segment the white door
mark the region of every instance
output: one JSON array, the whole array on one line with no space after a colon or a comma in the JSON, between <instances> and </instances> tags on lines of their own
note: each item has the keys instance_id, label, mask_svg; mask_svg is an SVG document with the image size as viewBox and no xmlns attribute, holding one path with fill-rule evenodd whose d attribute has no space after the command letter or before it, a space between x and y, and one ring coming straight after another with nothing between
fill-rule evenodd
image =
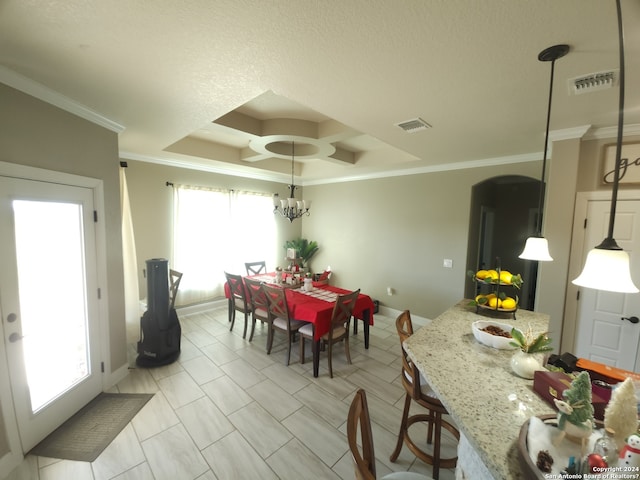
<instances>
[{"instance_id":1,"label":"white door","mask_svg":"<svg viewBox=\"0 0 640 480\"><path fill-rule=\"evenodd\" d=\"M640 334L640 323L634 324L622 318L640 317L640 293L626 294L600 291L581 287L578 314L576 356L631 371L637 371ZM616 212L614 236L619 246L629 254L631 265L631 274L636 285L640 285L640 200L626 199L618 199ZM601 242L607 235L609 222L610 200L589 200L587 206L587 228L584 241L583 262L589 250Z\"/></svg>"},{"instance_id":2,"label":"white door","mask_svg":"<svg viewBox=\"0 0 640 480\"><path fill-rule=\"evenodd\" d=\"M26 452L98 394L102 385L100 369L98 291L96 261L93 189L5 177L0 177L0 306L2 314L4 341L14 407L22 448Z\"/></svg>"}]
</instances>

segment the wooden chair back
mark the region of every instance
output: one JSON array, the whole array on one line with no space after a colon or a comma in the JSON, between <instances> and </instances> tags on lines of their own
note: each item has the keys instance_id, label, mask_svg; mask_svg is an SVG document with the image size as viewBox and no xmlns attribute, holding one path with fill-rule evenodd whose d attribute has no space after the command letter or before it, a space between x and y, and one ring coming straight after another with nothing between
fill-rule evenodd
<instances>
[{"instance_id":1,"label":"wooden chair back","mask_svg":"<svg viewBox=\"0 0 640 480\"><path fill-rule=\"evenodd\" d=\"M227 272L225 272L226 279L229 286L231 296L236 306L242 308L243 305L245 310L247 310L247 301L244 283L241 275L232 274Z\"/></svg>"},{"instance_id":2,"label":"wooden chair back","mask_svg":"<svg viewBox=\"0 0 640 480\"><path fill-rule=\"evenodd\" d=\"M277 317L281 318L287 321L287 327L290 331L290 321L288 307L285 290L284 288L263 283L262 288L265 294L267 301L269 314L272 320Z\"/></svg>"},{"instance_id":3,"label":"wooden chair back","mask_svg":"<svg viewBox=\"0 0 640 480\"><path fill-rule=\"evenodd\" d=\"M264 261L259 261L257 262L246 262L245 265L247 275L255 275L259 274L266 273L266 262Z\"/></svg>"},{"instance_id":4,"label":"wooden chair back","mask_svg":"<svg viewBox=\"0 0 640 480\"><path fill-rule=\"evenodd\" d=\"M182 273L172 269L170 269L170 310L174 308L176 298L180 282L183 274Z\"/></svg>"},{"instance_id":5,"label":"wooden chair back","mask_svg":"<svg viewBox=\"0 0 640 480\"><path fill-rule=\"evenodd\" d=\"M405 389L413 398L418 398L421 394L420 376L419 371L410 358L403 344L406 339L413 335L413 329L412 322L409 310L405 310L396 318L396 328L400 341L402 353L402 382Z\"/></svg>"},{"instance_id":6,"label":"wooden chair back","mask_svg":"<svg viewBox=\"0 0 640 480\"><path fill-rule=\"evenodd\" d=\"M344 326L348 335L350 321L354 307L360 291L360 288L348 294L338 295L332 313L331 326L331 330L329 334L329 341L333 340L333 335L334 329Z\"/></svg>"},{"instance_id":7,"label":"wooden chair back","mask_svg":"<svg viewBox=\"0 0 640 480\"><path fill-rule=\"evenodd\" d=\"M263 282L259 280L249 278L245 278L244 281L246 288L246 292L248 296L248 300L254 312L258 309L262 309L268 312L268 304L266 295L262 287Z\"/></svg>"},{"instance_id":8,"label":"wooden chair back","mask_svg":"<svg viewBox=\"0 0 640 480\"><path fill-rule=\"evenodd\" d=\"M376 476L374 446L369 412L365 390L359 389L352 400L348 415L347 424L347 436L357 480L375 480ZM358 430L360 433L360 443L362 446L362 452L358 445Z\"/></svg>"}]
</instances>

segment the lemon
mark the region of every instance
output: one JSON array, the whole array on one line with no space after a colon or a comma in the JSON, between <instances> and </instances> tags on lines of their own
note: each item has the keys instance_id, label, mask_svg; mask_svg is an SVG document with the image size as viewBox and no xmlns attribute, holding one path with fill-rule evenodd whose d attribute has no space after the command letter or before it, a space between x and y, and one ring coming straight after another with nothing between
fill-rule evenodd
<instances>
[{"instance_id":1,"label":"lemon","mask_svg":"<svg viewBox=\"0 0 640 480\"><path fill-rule=\"evenodd\" d=\"M498 298L494 296L495 297L490 298L488 302L488 305L492 308L500 308L502 304L502 301Z\"/></svg>"},{"instance_id":2,"label":"lemon","mask_svg":"<svg viewBox=\"0 0 640 480\"><path fill-rule=\"evenodd\" d=\"M512 277L513 275L508 271L504 270L500 272L500 276L499 276L501 283L503 283L509 285L512 283Z\"/></svg>"},{"instance_id":3,"label":"lemon","mask_svg":"<svg viewBox=\"0 0 640 480\"><path fill-rule=\"evenodd\" d=\"M495 293L490 293L486 295L486 298L489 300L493 298L496 298L497 297Z\"/></svg>"},{"instance_id":4,"label":"lemon","mask_svg":"<svg viewBox=\"0 0 640 480\"><path fill-rule=\"evenodd\" d=\"M488 270L480 270L475 274L476 278L482 280L486 278L488 272L486 271Z\"/></svg>"},{"instance_id":5,"label":"lemon","mask_svg":"<svg viewBox=\"0 0 640 480\"><path fill-rule=\"evenodd\" d=\"M480 294L475 297L476 304L477 303L483 306L486 302L486 298L485 295L481 294Z\"/></svg>"},{"instance_id":6,"label":"lemon","mask_svg":"<svg viewBox=\"0 0 640 480\"><path fill-rule=\"evenodd\" d=\"M516 300L511 297L507 297L503 300L502 301L501 308L506 309L514 309L516 306Z\"/></svg>"},{"instance_id":7,"label":"lemon","mask_svg":"<svg viewBox=\"0 0 640 480\"><path fill-rule=\"evenodd\" d=\"M487 272L487 276L493 280L497 280L499 279L499 275L497 271L495 270L488 270Z\"/></svg>"}]
</instances>

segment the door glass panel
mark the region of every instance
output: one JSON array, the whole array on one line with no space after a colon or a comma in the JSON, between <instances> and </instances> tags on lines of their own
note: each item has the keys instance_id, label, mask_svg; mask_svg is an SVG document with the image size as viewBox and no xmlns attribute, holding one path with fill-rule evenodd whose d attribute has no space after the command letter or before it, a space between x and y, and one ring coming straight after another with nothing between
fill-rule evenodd
<instances>
[{"instance_id":1,"label":"door glass panel","mask_svg":"<svg viewBox=\"0 0 640 480\"><path fill-rule=\"evenodd\" d=\"M24 358L32 412L37 411L89 375L89 360L84 248L82 206L78 204L19 200L14 200L12 204L14 213L19 292Z\"/></svg>"}]
</instances>

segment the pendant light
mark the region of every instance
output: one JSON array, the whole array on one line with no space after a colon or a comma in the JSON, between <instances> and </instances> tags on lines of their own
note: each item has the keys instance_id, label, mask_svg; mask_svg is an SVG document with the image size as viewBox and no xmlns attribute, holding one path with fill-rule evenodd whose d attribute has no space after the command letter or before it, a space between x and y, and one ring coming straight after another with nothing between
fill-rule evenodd
<instances>
[{"instance_id":1,"label":"pendant light","mask_svg":"<svg viewBox=\"0 0 640 480\"><path fill-rule=\"evenodd\" d=\"M620 173L624 110L625 76L624 47L622 17L620 0L616 0L618 27L620 66L619 91L619 104L617 138L612 196L607 237L589 252L582 273L572 283L579 286L606 291L629 293L640 292L633 282L630 272L629 256L617 243L613 237L617 198L620 177Z\"/></svg>"},{"instance_id":2,"label":"pendant light","mask_svg":"<svg viewBox=\"0 0 640 480\"><path fill-rule=\"evenodd\" d=\"M274 213L278 212L292 223L294 219L300 218L304 215L310 216L309 210L312 202L308 200L296 200L294 196L295 189L298 188L294 183L294 173L295 145L293 141L291 143L292 154L291 163L291 184L288 186L290 190L290 196L286 199L280 199L277 193L273 195Z\"/></svg>"},{"instance_id":3,"label":"pendant light","mask_svg":"<svg viewBox=\"0 0 640 480\"><path fill-rule=\"evenodd\" d=\"M554 78L555 61L564 56L569 52L570 46L563 44L549 47L538 54L538 61L551 62L551 69L546 126L545 141L544 146L542 168L542 173L540 183L538 211L536 229L536 234L527 239L524 250L518 257L522 259L540 261L552 261L553 259L549 252L547 239L542 236L542 220L545 191L545 178L550 119Z\"/></svg>"}]
</instances>

